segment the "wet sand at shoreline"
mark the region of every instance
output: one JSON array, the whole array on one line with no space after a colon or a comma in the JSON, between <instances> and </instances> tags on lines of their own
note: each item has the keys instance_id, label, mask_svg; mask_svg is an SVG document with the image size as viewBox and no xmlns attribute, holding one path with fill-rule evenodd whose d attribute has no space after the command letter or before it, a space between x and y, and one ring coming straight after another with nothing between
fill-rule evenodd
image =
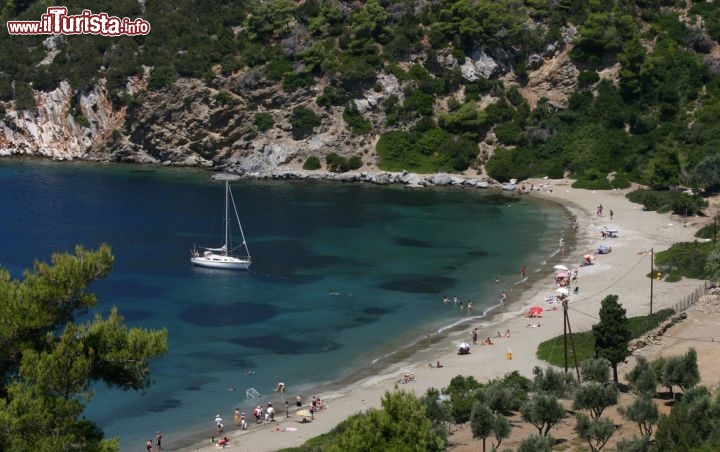
<instances>
[{"instance_id":1,"label":"wet sand at shoreline","mask_svg":"<svg viewBox=\"0 0 720 452\"><path fill-rule=\"evenodd\" d=\"M569 314L574 332L587 331L596 320L601 299L610 294L616 294L630 316L648 314L650 284L647 274L650 267L649 250L661 251L678 241L691 241L697 228L673 221L670 215L642 211L640 205L630 203L624 196L629 190L595 191L572 189L568 180L533 180L526 183L540 189L524 196L538 197L559 203L577 217L579 226L575 238L567 243L575 247L565 255L558 254L548 262L543 271L530 274L531 279L524 283L513 286L508 306L491 314L488 318L464 323L456 328L419 342L412 348L392 357L393 363L380 362L367 368L362 376L355 375L324 388L316 394L304 394L306 402L314 395L320 396L329 407L317 413L313 422L301 425L294 417L294 394L285 394L291 402L290 419L285 419L283 399L278 394L276 407L280 407L276 422L265 425L251 425L250 430L227 430L226 435L231 439L228 448L236 450L269 451L300 445L308 439L327 432L350 415L380 406L380 400L384 393L396 387L421 395L430 387L443 388L457 375L471 375L480 381L499 377L516 370L525 376L531 376L533 367L546 365L535 357L536 347L541 342L563 333L562 310L554 311L545 301L545 296L554 293L552 266L561 263L570 268L578 266L583 255L594 251L600 243L613 247L611 253L596 256L595 265L580 268L578 280L579 294L571 294ZM655 281L653 291L653 311L671 306L702 284L698 281L683 280L677 283ZM489 346L472 346L470 355L458 356L455 344L461 341L472 342L470 335L475 326L479 331L479 338L491 337L496 344ZM217 449L209 441L214 432L209 420L207 437L192 445L173 445L171 438L166 438L166 449L190 451ZM527 319L521 315L533 304L545 308L542 319ZM600 232L603 227L620 230L617 238L601 239ZM416 382L405 384L396 383L406 373L414 373ZM495 339L497 332L510 329L510 339ZM596 207L602 203L605 215L596 216ZM428 363L438 361L443 364L443 368L430 368ZM231 424L232 414L227 412L223 417ZM614 218L610 220L608 212L614 210Z\"/></svg>"}]
</instances>

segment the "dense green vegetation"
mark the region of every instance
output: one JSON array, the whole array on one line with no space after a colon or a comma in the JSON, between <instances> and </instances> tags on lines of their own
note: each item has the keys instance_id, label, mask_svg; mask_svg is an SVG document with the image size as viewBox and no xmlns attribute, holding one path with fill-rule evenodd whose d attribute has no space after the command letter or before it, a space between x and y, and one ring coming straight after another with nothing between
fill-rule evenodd
<instances>
[{"instance_id":1,"label":"dense green vegetation","mask_svg":"<svg viewBox=\"0 0 720 452\"><path fill-rule=\"evenodd\" d=\"M679 281L682 277L698 279L710 279L707 273L706 268L708 257L713 248L713 244L709 242L684 242L682 243L677 243L667 250L656 253L654 264L658 272L660 272L665 281L672 282Z\"/></svg>"},{"instance_id":2,"label":"dense green vegetation","mask_svg":"<svg viewBox=\"0 0 720 452\"><path fill-rule=\"evenodd\" d=\"M628 193L627 197L631 201L642 205L644 210L653 211L657 211L661 213L672 212L686 217L696 215L701 212L704 207L707 207L707 201L699 195L691 195L678 191L660 191L643 189L639 189Z\"/></svg>"},{"instance_id":3,"label":"dense green vegetation","mask_svg":"<svg viewBox=\"0 0 720 452\"><path fill-rule=\"evenodd\" d=\"M108 275L114 260L109 247L103 245L96 252L77 247L74 254L57 254L52 256L52 264L36 261L33 271L26 271L22 280L14 280L6 270L0 268L0 316L3 326L0 330L0 423L0 450L26 451L33 450L59 451L66 450L108 451L119 450L118 439L104 440L101 428L83 416L84 407L92 397L91 383L103 382L110 387L125 390L140 390L150 385L149 360L165 353L167 348L167 332L126 327L120 314L113 308L107 317L98 314L91 320L76 324L75 317L84 314L98 302L95 295L85 291L88 283Z\"/></svg>"},{"instance_id":4,"label":"dense green vegetation","mask_svg":"<svg viewBox=\"0 0 720 452\"><path fill-rule=\"evenodd\" d=\"M665 309L647 316L629 317L627 326L632 338L636 338L641 336L657 326L663 321L671 316L675 312L670 309ZM564 367L564 348L562 335L541 343L538 348L537 353L538 358L556 366ZM587 332L573 333L572 338L577 356L578 362L595 357L595 341L592 330ZM572 351L568 351L569 366L574 366Z\"/></svg>"},{"instance_id":5,"label":"dense green vegetation","mask_svg":"<svg viewBox=\"0 0 720 452\"><path fill-rule=\"evenodd\" d=\"M144 66L152 68L149 89L163 89L179 77L203 78L210 85L238 71L252 71L297 97L313 95L318 108L344 107L343 117L352 133L364 134L375 131L381 135L377 147L381 169L426 172L463 170L486 163L488 174L499 181L530 176L560 177L568 171L582 187L596 189L627 186L631 179L665 191L684 184L711 192L720 189L718 146L720 142L720 82L702 59L720 36L720 7L717 2L666 0L526 0L470 1L370 0L366 2L272 0L241 2L219 0L210 7L198 0L138 2L124 0L93 2L93 9L124 17L142 17L152 24L150 35L133 37L69 36L54 39L59 52L49 64L37 65L47 55L42 36L8 36L5 28L0 31L0 100L14 99L20 108L33 107L31 89L50 90L66 79L75 90L85 90L103 78L118 105L132 101L124 93L127 77L142 75ZM578 29L570 57L581 68L575 89L563 105L543 98L531 107L517 90L529 81L528 61L556 41L561 51L569 23ZM352 100L368 90L382 91L379 74L395 76L403 93L384 96L376 109L384 114L372 119L359 112ZM462 77L459 65L482 49L500 65L491 79ZM44 2L7 0L1 18L37 20L44 11ZM319 123L317 114L305 106L293 115L293 134L297 140L307 137ZM519 85L501 83L495 76L512 70ZM618 63L620 68L612 80L598 76L600 72ZM479 155L479 141L486 140L495 150L494 155ZM73 15L88 6L77 0L64 3ZM232 104L236 92L220 91L218 102ZM261 116L257 125L260 131L272 125ZM691 206L671 205L673 211L693 210ZM688 6L690 20L679 20Z\"/></svg>"}]
</instances>

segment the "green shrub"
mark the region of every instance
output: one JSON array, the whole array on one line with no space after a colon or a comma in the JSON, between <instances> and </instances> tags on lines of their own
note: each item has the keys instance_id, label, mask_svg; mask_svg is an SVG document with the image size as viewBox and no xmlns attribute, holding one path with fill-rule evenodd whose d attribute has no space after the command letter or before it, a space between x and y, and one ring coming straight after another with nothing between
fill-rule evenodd
<instances>
[{"instance_id":1,"label":"green shrub","mask_svg":"<svg viewBox=\"0 0 720 452\"><path fill-rule=\"evenodd\" d=\"M215 101L222 105L231 105L237 102L233 95L229 92L225 90L221 90L214 95L213 98Z\"/></svg>"},{"instance_id":2,"label":"green shrub","mask_svg":"<svg viewBox=\"0 0 720 452\"><path fill-rule=\"evenodd\" d=\"M341 173L360 168L363 164L361 158L358 156L353 156L348 159L333 152L326 156L326 161L328 170L332 172Z\"/></svg>"},{"instance_id":3,"label":"green shrub","mask_svg":"<svg viewBox=\"0 0 720 452\"><path fill-rule=\"evenodd\" d=\"M486 165L487 172L490 177L500 182L506 182L513 178L520 180L526 179L532 175L531 166L531 159L528 155L528 151L523 148L508 149L496 148L495 152L488 161Z\"/></svg>"},{"instance_id":4,"label":"green shrub","mask_svg":"<svg viewBox=\"0 0 720 452\"><path fill-rule=\"evenodd\" d=\"M405 115L412 118L417 115L424 116L431 116L434 111L434 104L435 100L434 96L423 92L419 90L415 90L406 98L403 107Z\"/></svg>"},{"instance_id":5,"label":"green shrub","mask_svg":"<svg viewBox=\"0 0 720 452\"><path fill-rule=\"evenodd\" d=\"M599 74L595 71L581 71L578 77L578 85L583 88L587 88L596 83L600 80Z\"/></svg>"},{"instance_id":6,"label":"green shrub","mask_svg":"<svg viewBox=\"0 0 720 452\"><path fill-rule=\"evenodd\" d=\"M292 62L284 58L280 58L269 62L265 67L265 74L268 79L276 81L282 80L287 74L291 73L293 69Z\"/></svg>"},{"instance_id":7,"label":"green shrub","mask_svg":"<svg viewBox=\"0 0 720 452\"><path fill-rule=\"evenodd\" d=\"M256 127L261 131L266 131L270 129L274 126L274 120L271 114L267 112L257 112L254 116L254 122Z\"/></svg>"},{"instance_id":8,"label":"green shrub","mask_svg":"<svg viewBox=\"0 0 720 452\"><path fill-rule=\"evenodd\" d=\"M342 88L331 86L326 86L323 90L322 94L316 98L316 104L323 107L338 106L343 105L348 102L350 97L346 91Z\"/></svg>"},{"instance_id":9,"label":"green shrub","mask_svg":"<svg viewBox=\"0 0 720 452\"><path fill-rule=\"evenodd\" d=\"M521 127L516 123L512 121L508 121L496 125L494 129L495 134L502 143L506 145L519 145L525 143L525 136Z\"/></svg>"},{"instance_id":10,"label":"green shrub","mask_svg":"<svg viewBox=\"0 0 720 452\"><path fill-rule=\"evenodd\" d=\"M17 83L15 90L15 107L19 110L23 110L33 108L36 106L35 98L34 98L31 86L26 83Z\"/></svg>"},{"instance_id":11,"label":"green shrub","mask_svg":"<svg viewBox=\"0 0 720 452\"><path fill-rule=\"evenodd\" d=\"M371 123L368 121L358 109L354 101L349 101L343 112L343 118L350 129L355 134L366 134L370 132L372 127Z\"/></svg>"},{"instance_id":12,"label":"green shrub","mask_svg":"<svg viewBox=\"0 0 720 452\"><path fill-rule=\"evenodd\" d=\"M298 106L293 109L293 113L291 117L292 132L294 139L298 140L305 138L311 134L315 128L321 124L321 119L311 110L301 106Z\"/></svg>"},{"instance_id":13,"label":"green shrub","mask_svg":"<svg viewBox=\"0 0 720 452\"><path fill-rule=\"evenodd\" d=\"M321 168L321 164L319 158L316 156L309 156L306 160L303 165L303 169L306 170L316 170Z\"/></svg>"},{"instance_id":14,"label":"green shrub","mask_svg":"<svg viewBox=\"0 0 720 452\"><path fill-rule=\"evenodd\" d=\"M170 86L174 81L177 73L173 65L162 65L153 68L150 75L150 79L148 84L148 88L152 90L156 90Z\"/></svg>"},{"instance_id":15,"label":"green shrub","mask_svg":"<svg viewBox=\"0 0 720 452\"><path fill-rule=\"evenodd\" d=\"M361 157L357 155L355 155L350 157L347 161L348 169L351 170L355 170L360 168L364 165L363 164Z\"/></svg>"},{"instance_id":16,"label":"green shrub","mask_svg":"<svg viewBox=\"0 0 720 452\"><path fill-rule=\"evenodd\" d=\"M282 87L284 91L290 93L295 91L301 88L311 86L314 84L314 79L312 75L308 73L304 72L292 72L285 75L282 83Z\"/></svg>"},{"instance_id":17,"label":"green shrub","mask_svg":"<svg viewBox=\"0 0 720 452\"><path fill-rule=\"evenodd\" d=\"M677 214L690 216L698 214L707 206L707 201L700 196L696 195L689 195L679 191L664 191L643 189L639 189L627 194L627 198L632 202L642 204L644 210L657 211L661 213L668 212L672 212Z\"/></svg>"},{"instance_id":18,"label":"green shrub","mask_svg":"<svg viewBox=\"0 0 720 452\"><path fill-rule=\"evenodd\" d=\"M707 258L713 247L713 243L709 242L684 242L674 244L670 249L656 253L654 264L657 269L664 275L665 281L672 282L679 281L682 277L698 279L706 279L705 266Z\"/></svg>"},{"instance_id":19,"label":"green shrub","mask_svg":"<svg viewBox=\"0 0 720 452\"><path fill-rule=\"evenodd\" d=\"M613 188L610 182L607 178L599 178L595 179L591 178L578 178L572 185L573 188L579 188L593 190L610 190Z\"/></svg>"},{"instance_id":20,"label":"green shrub","mask_svg":"<svg viewBox=\"0 0 720 452\"><path fill-rule=\"evenodd\" d=\"M631 181L628 175L624 173L617 173L613 179L610 183L614 189L623 189L631 187Z\"/></svg>"}]
</instances>

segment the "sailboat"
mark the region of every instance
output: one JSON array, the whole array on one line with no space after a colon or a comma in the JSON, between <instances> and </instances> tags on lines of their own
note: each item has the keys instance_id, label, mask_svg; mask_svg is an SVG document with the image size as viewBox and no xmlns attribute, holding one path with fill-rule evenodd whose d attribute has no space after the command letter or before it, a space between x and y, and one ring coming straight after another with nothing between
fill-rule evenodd
<instances>
[{"instance_id":1,"label":"sailboat","mask_svg":"<svg viewBox=\"0 0 720 452\"><path fill-rule=\"evenodd\" d=\"M198 266L221 269L242 270L247 270L251 264L251 257L247 246L234 199L229 184L229 180L225 179L225 186L224 232L224 242L220 248L201 247L199 252L197 247L192 250L191 263ZM237 247L233 248L230 242L230 225L232 220L229 216L229 209L231 203L242 241Z\"/></svg>"}]
</instances>

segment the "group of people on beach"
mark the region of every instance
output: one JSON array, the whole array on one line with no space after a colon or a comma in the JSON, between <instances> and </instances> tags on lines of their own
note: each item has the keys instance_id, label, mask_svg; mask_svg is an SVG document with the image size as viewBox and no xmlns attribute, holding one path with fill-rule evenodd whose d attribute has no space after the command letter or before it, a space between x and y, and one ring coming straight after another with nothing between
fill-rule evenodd
<instances>
[{"instance_id":1,"label":"group of people on beach","mask_svg":"<svg viewBox=\"0 0 720 452\"><path fill-rule=\"evenodd\" d=\"M475 346L478 342L478 329L476 326L472 331L472 341ZM503 336L498 330L496 338L501 339L506 339L510 338L511 333L508 328ZM494 344L489 336L482 343L482 345L494 345Z\"/></svg>"},{"instance_id":2,"label":"group of people on beach","mask_svg":"<svg viewBox=\"0 0 720 452\"><path fill-rule=\"evenodd\" d=\"M259 405L255 407L251 413L255 419L255 424L267 424L276 422L276 412L272 402L265 405ZM211 438L211 442L218 447L226 447L230 445L230 440L227 436L223 436L225 427L223 417L218 413L214 419L215 433ZM309 408L309 416L302 416L301 423L309 422L314 419L314 414L328 406L319 397L313 396ZM233 414L233 421L236 427L242 430L247 430L249 426L246 417L246 413L236 408ZM298 394L295 398L296 404L296 414L301 415L304 404L302 395ZM289 402L285 399L285 414L288 419L290 415ZM161 439L160 432L157 432L157 450L161 450ZM285 387L285 383L279 383L276 391L284 393ZM148 440L148 451L153 451L152 445L152 441Z\"/></svg>"}]
</instances>

